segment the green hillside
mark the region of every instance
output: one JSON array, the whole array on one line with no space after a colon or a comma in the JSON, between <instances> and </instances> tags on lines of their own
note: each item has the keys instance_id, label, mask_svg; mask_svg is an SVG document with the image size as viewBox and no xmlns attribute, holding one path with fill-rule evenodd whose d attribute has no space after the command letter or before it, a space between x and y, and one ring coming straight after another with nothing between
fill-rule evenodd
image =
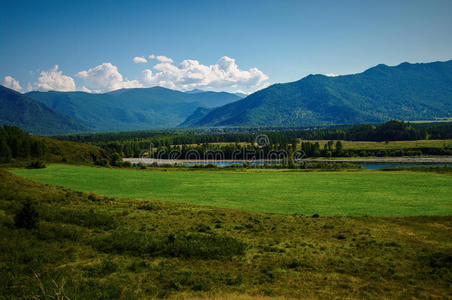
<instances>
[{"instance_id":1,"label":"green hillside","mask_svg":"<svg viewBox=\"0 0 452 300\"><path fill-rule=\"evenodd\" d=\"M31 92L26 95L45 104L57 111L82 123L92 130L99 131L134 130L157 128L167 128L174 127L182 122L199 107L211 107L220 105L240 99L237 95L225 93L206 92L191 94L159 87L151 88L123 89L103 94L93 94L82 92L58 92L54 91L44 92Z\"/></svg>"},{"instance_id":2,"label":"green hillside","mask_svg":"<svg viewBox=\"0 0 452 300\"><path fill-rule=\"evenodd\" d=\"M216 109L211 112L193 126L303 126L337 124L350 124L376 122L381 122L393 119L410 120L422 120L438 118L446 118L452 116L452 61L420 64L403 63L394 67L379 65L362 73L335 77L329 77L322 75L310 75L298 81L284 84L276 84L255 93L243 99Z\"/></svg>"},{"instance_id":3,"label":"green hillside","mask_svg":"<svg viewBox=\"0 0 452 300\"><path fill-rule=\"evenodd\" d=\"M1 86L0 87L0 125L12 125L17 126L30 133L35 135L44 134L54 134L67 133L86 130L86 127L68 117L61 114L51 109L47 106L11 89Z\"/></svg>"}]
</instances>

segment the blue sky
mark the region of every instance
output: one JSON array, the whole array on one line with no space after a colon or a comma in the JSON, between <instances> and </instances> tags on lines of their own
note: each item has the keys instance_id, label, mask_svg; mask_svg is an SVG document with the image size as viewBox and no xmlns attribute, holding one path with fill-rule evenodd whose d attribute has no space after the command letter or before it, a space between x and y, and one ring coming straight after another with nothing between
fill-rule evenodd
<instances>
[{"instance_id":1,"label":"blue sky","mask_svg":"<svg viewBox=\"0 0 452 300\"><path fill-rule=\"evenodd\" d=\"M366 1L232 1L112 1L12 1L0 0L0 80L5 84L19 83L22 92L31 89L84 90L94 92L101 92L123 87L144 87L158 85L184 90L195 88L251 92L272 83L294 81L312 73L350 74L360 72L379 63L394 65L404 62L426 62L452 59L452 0ZM133 63L133 57L144 57L147 63ZM163 59L148 58L152 54ZM12 78L5 81L5 75Z\"/></svg>"}]
</instances>

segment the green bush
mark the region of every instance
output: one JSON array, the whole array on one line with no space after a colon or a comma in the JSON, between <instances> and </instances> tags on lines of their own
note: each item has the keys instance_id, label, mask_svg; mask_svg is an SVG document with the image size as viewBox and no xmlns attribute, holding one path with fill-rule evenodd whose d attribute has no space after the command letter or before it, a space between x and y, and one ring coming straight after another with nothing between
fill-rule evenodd
<instances>
[{"instance_id":1,"label":"green bush","mask_svg":"<svg viewBox=\"0 0 452 300\"><path fill-rule=\"evenodd\" d=\"M39 222L39 215L35 207L31 201L30 199L27 199L24 204L21 210L16 214L14 218L15 225L18 229L19 228L33 229L37 227Z\"/></svg>"},{"instance_id":2,"label":"green bush","mask_svg":"<svg viewBox=\"0 0 452 300\"><path fill-rule=\"evenodd\" d=\"M47 207L42 207L41 211L42 213L42 218L50 222L59 222L69 224L73 224L89 228L96 228L111 229L116 228L117 224L115 218L111 215L95 212L92 210L59 209Z\"/></svg>"},{"instance_id":3,"label":"green bush","mask_svg":"<svg viewBox=\"0 0 452 300\"><path fill-rule=\"evenodd\" d=\"M43 162L38 160L39 161L34 161L27 165L26 168L29 169L39 169L46 168L46 166Z\"/></svg>"},{"instance_id":4,"label":"green bush","mask_svg":"<svg viewBox=\"0 0 452 300\"><path fill-rule=\"evenodd\" d=\"M142 255L189 258L217 259L239 255L243 255L246 248L245 244L233 238L229 237L210 234L186 233L171 234L167 236L160 236L136 232L116 232L104 238L92 240L92 245L99 250L108 253L129 253L135 255Z\"/></svg>"},{"instance_id":5,"label":"green bush","mask_svg":"<svg viewBox=\"0 0 452 300\"><path fill-rule=\"evenodd\" d=\"M109 164L107 160L102 158L103 159L99 159L94 162L95 165L100 166L108 166Z\"/></svg>"},{"instance_id":6,"label":"green bush","mask_svg":"<svg viewBox=\"0 0 452 300\"><path fill-rule=\"evenodd\" d=\"M124 167L131 167L132 164L128 161L123 161L125 162L122 162L121 166Z\"/></svg>"}]
</instances>

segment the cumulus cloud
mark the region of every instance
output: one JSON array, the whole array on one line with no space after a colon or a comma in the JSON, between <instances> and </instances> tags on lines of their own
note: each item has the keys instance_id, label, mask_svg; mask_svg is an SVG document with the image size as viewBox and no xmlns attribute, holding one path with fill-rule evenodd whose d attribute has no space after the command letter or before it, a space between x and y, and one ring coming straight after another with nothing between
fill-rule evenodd
<instances>
[{"instance_id":1,"label":"cumulus cloud","mask_svg":"<svg viewBox=\"0 0 452 300\"><path fill-rule=\"evenodd\" d=\"M153 54L151 54L147 57L150 59L155 59L155 55Z\"/></svg>"},{"instance_id":2,"label":"cumulus cloud","mask_svg":"<svg viewBox=\"0 0 452 300\"><path fill-rule=\"evenodd\" d=\"M2 85L6 87L20 92L22 89L21 84L20 86L19 81L10 76L6 76L3 78Z\"/></svg>"},{"instance_id":3,"label":"cumulus cloud","mask_svg":"<svg viewBox=\"0 0 452 300\"><path fill-rule=\"evenodd\" d=\"M147 69L143 71L141 81L143 85L147 87L156 85L174 89L185 90L191 90L196 88L216 90L234 90L232 91L243 90L252 91L267 86L268 76L255 67L248 70L240 70L234 59L223 55L214 65L204 65L195 60L188 59L183 61L177 66L168 61L159 59L160 62L153 67L154 71Z\"/></svg>"},{"instance_id":4,"label":"cumulus cloud","mask_svg":"<svg viewBox=\"0 0 452 300\"><path fill-rule=\"evenodd\" d=\"M135 57L134 56L133 61L135 63L147 63L147 59L143 57L137 57L139 56Z\"/></svg>"},{"instance_id":5,"label":"cumulus cloud","mask_svg":"<svg viewBox=\"0 0 452 300\"><path fill-rule=\"evenodd\" d=\"M159 86L183 91L197 89L219 91L224 91L249 93L268 86L268 76L255 67L245 70L240 69L236 63L235 59L225 56L221 57L215 64L205 65L196 60L186 59L177 65L173 64L173 60L165 56L155 56L157 63L151 68L143 70L140 79L129 80L120 73L117 67L110 62L106 62L92 68L78 72L75 76L80 80L77 90L88 92L93 93L102 93L124 88L137 88ZM56 64L53 69L41 72L37 82L32 86L36 89L44 91L48 90L71 91L76 90L74 79L61 73ZM5 77L4 82L8 81L11 87L14 81ZM143 60L148 61L143 57L135 57ZM154 57L151 53L148 58ZM21 88L18 82L16 87Z\"/></svg>"},{"instance_id":6,"label":"cumulus cloud","mask_svg":"<svg viewBox=\"0 0 452 300\"><path fill-rule=\"evenodd\" d=\"M87 91L96 92L94 93L106 92L123 88L131 88L144 87L138 80L130 80L124 79L122 75L118 71L117 67L108 62L78 73L75 75L80 78L85 83L84 90Z\"/></svg>"},{"instance_id":7,"label":"cumulus cloud","mask_svg":"<svg viewBox=\"0 0 452 300\"><path fill-rule=\"evenodd\" d=\"M162 63L173 63L173 60L171 58L161 55L157 56L155 58Z\"/></svg>"},{"instance_id":8,"label":"cumulus cloud","mask_svg":"<svg viewBox=\"0 0 452 300\"><path fill-rule=\"evenodd\" d=\"M37 90L44 91L54 90L57 91L75 91L75 84L73 78L69 76L61 74L63 72L58 70L58 65L55 65L51 70L47 71L41 71L38 80L33 87Z\"/></svg>"}]
</instances>

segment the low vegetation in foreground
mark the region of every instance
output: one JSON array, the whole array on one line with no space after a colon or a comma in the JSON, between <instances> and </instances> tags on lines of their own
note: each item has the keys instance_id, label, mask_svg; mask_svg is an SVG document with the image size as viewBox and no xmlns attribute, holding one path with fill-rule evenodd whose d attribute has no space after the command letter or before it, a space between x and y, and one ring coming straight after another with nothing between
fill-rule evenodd
<instances>
[{"instance_id":1,"label":"low vegetation in foreground","mask_svg":"<svg viewBox=\"0 0 452 300\"><path fill-rule=\"evenodd\" d=\"M452 271L452 217L329 217L314 215L263 213L145 200L101 196L38 183L0 169L0 297L5 299L20 298L99 299L174 298L209 297L214 295L220 299L278 297L287 298L408 298L412 297L443 298L451 297Z\"/></svg>"}]
</instances>

